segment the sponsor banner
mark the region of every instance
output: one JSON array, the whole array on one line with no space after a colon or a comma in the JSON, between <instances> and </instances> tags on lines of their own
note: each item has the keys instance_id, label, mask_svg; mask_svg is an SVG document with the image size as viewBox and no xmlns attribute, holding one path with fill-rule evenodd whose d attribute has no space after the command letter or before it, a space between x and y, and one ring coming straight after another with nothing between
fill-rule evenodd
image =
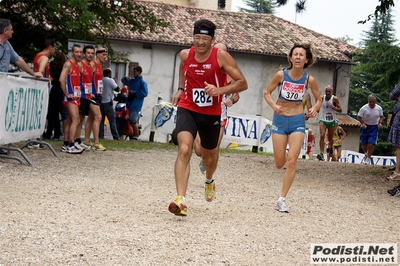
<instances>
[{"instance_id":1,"label":"sponsor banner","mask_svg":"<svg viewBox=\"0 0 400 266\"><path fill-rule=\"evenodd\" d=\"M348 163L359 164L364 163L363 159L365 155L364 154L348 150L342 150L342 156L339 161L342 162ZM370 165L391 166L396 165L396 157L394 156L373 156L375 155L371 156Z\"/></svg>"},{"instance_id":2,"label":"sponsor banner","mask_svg":"<svg viewBox=\"0 0 400 266\"><path fill-rule=\"evenodd\" d=\"M228 112L228 119L227 124L224 129L224 135L223 139L225 143L235 144L231 146L259 146L259 133L261 116L243 115Z\"/></svg>"},{"instance_id":3,"label":"sponsor banner","mask_svg":"<svg viewBox=\"0 0 400 266\"><path fill-rule=\"evenodd\" d=\"M224 129L224 136L221 143L221 147L226 148L235 148L251 150L254 146L258 147L259 151L273 153L273 148L271 134L272 121L261 116L249 115L245 115L234 113L228 111L228 119L226 127ZM153 115L152 119L151 130L155 132L154 141L159 142L168 142L170 139L170 135L175 127L176 117L176 107L173 107L171 103L165 102L153 106ZM363 163L364 154L347 150L342 150L342 156L339 162L358 164ZM396 158L393 156L371 156L370 165L392 166L396 164ZM308 131L305 131L304 139L300 153L299 158L306 156L307 147ZM287 150L291 149L288 145Z\"/></svg>"},{"instance_id":4,"label":"sponsor banner","mask_svg":"<svg viewBox=\"0 0 400 266\"><path fill-rule=\"evenodd\" d=\"M152 112L151 131L155 132L154 137L154 142L167 142L170 140L170 136L175 127L176 119L176 114L177 108L171 105L173 103L166 102L162 102L154 106Z\"/></svg>"},{"instance_id":5,"label":"sponsor banner","mask_svg":"<svg viewBox=\"0 0 400 266\"><path fill-rule=\"evenodd\" d=\"M8 144L39 137L43 132L45 128L48 103L48 82L44 80L40 80L33 78L24 78L12 76L5 74L0 74L0 82L1 86L0 91L0 144Z\"/></svg>"},{"instance_id":6,"label":"sponsor banner","mask_svg":"<svg viewBox=\"0 0 400 266\"><path fill-rule=\"evenodd\" d=\"M355 243L337 244L326 243L322 244L311 244L310 251L310 264L324 264L335 265L346 264L359 265L363 264L382 265L396 265L398 256L397 245L396 243Z\"/></svg>"}]
</instances>

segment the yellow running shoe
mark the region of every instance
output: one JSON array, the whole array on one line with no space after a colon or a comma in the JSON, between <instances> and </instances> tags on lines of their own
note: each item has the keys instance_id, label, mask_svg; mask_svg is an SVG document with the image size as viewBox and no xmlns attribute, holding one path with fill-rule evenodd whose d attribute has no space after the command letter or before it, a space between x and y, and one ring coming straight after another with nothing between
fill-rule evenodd
<instances>
[{"instance_id":1,"label":"yellow running shoe","mask_svg":"<svg viewBox=\"0 0 400 266\"><path fill-rule=\"evenodd\" d=\"M96 143L98 144L94 144L92 147L94 148L92 149L104 151L106 150L106 146L105 148L101 143Z\"/></svg>"},{"instance_id":2,"label":"yellow running shoe","mask_svg":"<svg viewBox=\"0 0 400 266\"><path fill-rule=\"evenodd\" d=\"M90 141L88 142L82 142L80 145L83 150L90 150L93 145Z\"/></svg>"},{"instance_id":3,"label":"yellow running shoe","mask_svg":"<svg viewBox=\"0 0 400 266\"><path fill-rule=\"evenodd\" d=\"M174 201L172 201L169 205L168 210L172 213L178 216L187 216L187 207L185 202L185 198L182 196L177 196Z\"/></svg>"},{"instance_id":4,"label":"yellow running shoe","mask_svg":"<svg viewBox=\"0 0 400 266\"><path fill-rule=\"evenodd\" d=\"M216 189L215 182L213 179L211 183L209 183L205 182L204 188L205 186L204 196L206 201L210 202L214 199L216 198Z\"/></svg>"}]
</instances>

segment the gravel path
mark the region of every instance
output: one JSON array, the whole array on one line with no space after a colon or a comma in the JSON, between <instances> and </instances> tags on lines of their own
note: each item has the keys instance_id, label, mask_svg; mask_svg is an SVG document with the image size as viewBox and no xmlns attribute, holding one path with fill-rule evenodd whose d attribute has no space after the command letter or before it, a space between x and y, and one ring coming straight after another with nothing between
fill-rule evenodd
<instances>
[{"instance_id":1,"label":"gravel path","mask_svg":"<svg viewBox=\"0 0 400 266\"><path fill-rule=\"evenodd\" d=\"M193 157L187 197L188 217L173 216L166 208L175 195L173 167L177 152L168 150L86 152L80 155L60 154L60 158L56 158L48 151L27 150L28 155L34 164L31 168L15 161L0 159L0 235L0 265L239 265L310 265L310 243L396 243L399 239L398 228L400 200L387 194L386 190L398 184L398 181L384 181L389 171L380 167L299 160L296 178L287 200L292 212L288 214L280 213L275 210L275 201L280 192L283 170L275 169L272 157L255 154L241 154L221 153L219 166L216 173L217 199L209 204L203 197L203 178L197 166L199 160Z\"/></svg>"}]
</instances>

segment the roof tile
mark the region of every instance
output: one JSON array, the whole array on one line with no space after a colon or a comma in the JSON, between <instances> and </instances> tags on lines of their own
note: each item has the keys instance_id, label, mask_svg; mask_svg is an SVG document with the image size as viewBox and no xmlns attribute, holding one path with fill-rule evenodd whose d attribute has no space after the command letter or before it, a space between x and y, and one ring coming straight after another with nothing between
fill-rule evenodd
<instances>
[{"instance_id":1,"label":"roof tile","mask_svg":"<svg viewBox=\"0 0 400 266\"><path fill-rule=\"evenodd\" d=\"M127 26L122 25L116 30L109 33L109 38L121 39L135 41L142 41L175 45L192 46L192 29L195 21L202 18L206 18L214 22L217 26L216 34L217 42L225 42L231 51L278 56L286 56L293 44L297 42L309 42L314 43L315 51L317 59L331 61L352 63L350 54L357 52L358 48L347 43L321 34L270 14L251 13L239 12L233 12L218 10L212 10L148 1L134 1L134 3L144 5L155 13L157 17L166 19L170 24L167 28L163 29L159 28L155 32L145 31L144 33L134 32L130 32Z\"/></svg>"}]
</instances>

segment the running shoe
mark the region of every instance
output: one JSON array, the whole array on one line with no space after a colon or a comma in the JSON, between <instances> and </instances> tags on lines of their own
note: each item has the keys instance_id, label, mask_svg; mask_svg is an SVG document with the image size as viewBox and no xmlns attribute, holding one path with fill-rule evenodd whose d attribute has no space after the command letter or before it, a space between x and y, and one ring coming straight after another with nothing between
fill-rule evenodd
<instances>
[{"instance_id":1,"label":"running shoe","mask_svg":"<svg viewBox=\"0 0 400 266\"><path fill-rule=\"evenodd\" d=\"M83 151L84 150L81 145L77 142L75 142L74 145L78 150L82 150Z\"/></svg>"},{"instance_id":2,"label":"running shoe","mask_svg":"<svg viewBox=\"0 0 400 266\"><path fill-rule=\"evenodd\" d=\"M62 145L61 148L61 152L68 152L69 148L69 146L67 145Z\"/></svg>"},{"instance_id":3,"label":"running shoe","mask_svg":"<svg viewBox=\"0 0 400 266\"><path fill-rule=\"evenodd\" d=\"M330 150L328 152L330 157L332 158L333 156L333 148L329 148L328 150Z\"/></svg>"},{"instance_id":4,"label":"running shoe","mask_svg":"<svg viewBox=\"0 0 400 266\"><path fill-rule=\"evenodd\" d=\"M177 196L174 201L172 201L169 205L168 210L172 213L178 216L187 216L187 208L185 200L185 198L181 196Z\"/></svg>"},{"instance_id":5,"label":"running shoe","mask_svg":"<svg viewBox=\"0 0 400 266\"><path fill-rule=\"evenodd\" d=\"M28 148L31 149L45 149L45 146L41 144L30 144L32 143L28 144Z\"/></svg>"},{"instance_id":6,"label":"running shoe","mask_svg":"<svg viewBox=\"0 0 400 266\"><path fill-rule=\"evenodd\" d=\"M367 159L367 155L366 153L361 161L361 165L362 163L366 164Z\"/></svg>"},{"instance_id":7,"label":"running shoe","mask_svg":"<svg viewBox=\"0 0 400 266\"><path fill-rule=\"evenodd\" d=\"M86 150L90 150L92 146L92 143L90 142L84 143L86 142L82 142L80 145L82 149Z\"/></svg>"},{"instance_id":8,"label":"running shoe","mask_svg":"<svg viewBox=\"0 0 400 266\"><path fill-rule=\"evenodd\" d=\"M390 195L394 196L396 193L397 192L400 190L400 185L399 185L397 186L396 186L392 189L387 190L387 191Z\"/></svg>"},{"instance_id":9,"label":"running shoe","mask_svg":"<svg viewBox=\"0 0 400 266\"><path fill-rule=\"evenodd\" d=\"M324 161L324 155L322 152L317 155L317 159L320 161Z\"/></svg>"},{"instance_id":10,"label":"running shoe","mask_svg":"<svg viewBox=\"0 0 400 266\"><path fill-rule=\"evenodd\" d=\"M202 159L200 159L199 168L202 174L205 174L206 173L206 169L204 163Z\"/></svg>"},{"instance_id":11,"label":"running shoe","mask_svg":"<svg viewBox=\"0 0 400 266\"><path fill-rule=\"evenodd\" d=\"M398 188L393 196L396 197L400 197L400 188Z\"/></svg>"},{"instance_id":12,"label":"running shoe","mask_svg":"<svg viewBox=\"0 0 400 266\"><path fill-rule=\"evenodd\" d=\"M277 209L280 213L281 212L289 213L289 208L286 203L286 199L281 197L279 197L277 203Z\"/></svg>"},{"instance_id":13,"label":"running shoe","mask_svg":"<svg viewBox=\"0 0 400 266\"><path fill-rule=\"evenodd\" d=\"M210 202L214 199L216 198L216 190L215 181L213 180L209 183L205 182L204 188L205 188L204 192L204 196L206 201Z\"/></svg>"},{"instance_id":14,"label":"running shoe","mask_svg":"<svg viewBox=\"0 0 400 266\"><path fill-rule=\"evenodd\" d=\"M80 149L75 145L71 146L70 147L69 145L68 150L67 152L71 154L81 154L83 151L83 149Z\"/></svg>"},{"instance_id":15,"label":"running shoe","mask_svg":"<svg viewBox=\"0 0 400 266\"><path fill-rule=\"evenodd\" d=\"M105 151L106 150L106 146L105 148L101 143L96 143L98 144L95 144L91 147L95 150Z\"/></svg>"}]
</instances>

